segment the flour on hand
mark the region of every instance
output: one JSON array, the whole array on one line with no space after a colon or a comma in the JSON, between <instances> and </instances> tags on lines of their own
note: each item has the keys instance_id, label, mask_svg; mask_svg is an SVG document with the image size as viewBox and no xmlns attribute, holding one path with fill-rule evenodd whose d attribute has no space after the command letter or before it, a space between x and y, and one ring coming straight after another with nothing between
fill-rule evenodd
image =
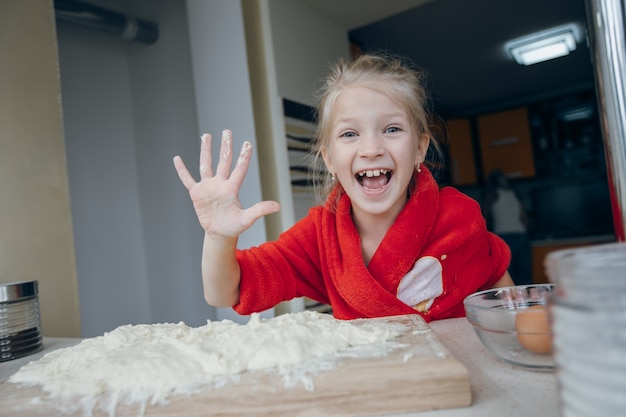
<instances>
[{"instance_id":1,"label":"flour on hand","mask_svg":"<svg viewBox=\"0 0 626 417\"><path fill-rule=\"evenodd\" d=\"M287 314L264 320L256 313L245 326L231 321L209 322L205 326L193 328L183 324L124 325L101 336L84 340L75 346L50 352L40 359L24 366L8 380L12 383L39 386L53 399L68 403L78 401L88 415L96 405L114 415L117 403L139 404L142 415L147 404L162 404L172 395L189 394L208 389L216 389L230 383L236 383L238 377L245 372L258 371L274 373L282 376L286 387L302 381L308 389L314 389L311 375L336 367L340 358L382 356L400 345L392 341L404 330L403 326L373 321L340 321L326 314L307 312Z\"/></svg>"}]
</instances>

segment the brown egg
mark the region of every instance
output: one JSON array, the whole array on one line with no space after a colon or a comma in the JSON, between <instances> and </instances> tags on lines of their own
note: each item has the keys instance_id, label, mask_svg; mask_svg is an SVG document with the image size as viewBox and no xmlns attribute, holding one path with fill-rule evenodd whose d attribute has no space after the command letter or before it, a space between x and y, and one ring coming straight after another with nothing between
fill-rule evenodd
<instances>
[{"instance_id":1,"label":"brown egg","mask_svg":"<svg viewBox=\"0 0 626 417\"><path fill-rule=\"evenodd\" d=\"M548 312L546 307L541 305L534 305L525 310L522 310L517 313L515 319L515 326L518 333L517 337L521 345L526 349L533 352L541 354L546 354L552 352L552 346L550 334L550 329L548 317Z\"/></svg>"}]
</instances>

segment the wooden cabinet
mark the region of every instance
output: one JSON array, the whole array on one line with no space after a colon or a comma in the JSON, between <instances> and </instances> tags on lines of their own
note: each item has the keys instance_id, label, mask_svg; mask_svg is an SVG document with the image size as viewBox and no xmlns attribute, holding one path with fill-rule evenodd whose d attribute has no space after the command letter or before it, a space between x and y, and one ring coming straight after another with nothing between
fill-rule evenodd
<instances>
[{"instance_id":1,"label":"wooden cabinet","mask_svg":"<svg viewBox=\"0 0 626 417\"><path fill-rule=\"evenodd\" d=\"M551 252L563 249L567 249L606 243L615 241L610 237L605 238L600 238L592 240L583 240L575 242L552 243L538 244L532 246L532 279L533 283L548 283L549 280L545 272L544 262L547 255Z\"/></svg>"},{"instance_id":2,"label":"wooden cabinet","mask_svg":"<svg viewBox=\"0 0 626 417\"><path fill-rule=\"evenodd\" d=\"M451 180L454 185L471 185L477 183L477 177L473 144L470 120L469 118L464 118L460 119L450 119L446 120L447 133L448 139L448 148L450 160L450 164Z\"/></svg>"},{"instance_id":3,"label":"wooden cabinet","mask_svg":"<svg viewBox=\"0 0 626 417\"><path fill-rule=\"evenodd\" d=\"M509 178L526 177L533 177L535 173L528 112L526 108L522 107L506 111L484 115L477 118L477 123L484 178L487 178L490 172L495 169L501 169Z\"/></svg>"},{"instance_id":4,"label":"wooden cabinet","mask_svg":"<svg viewBox=\"0 0 626 417\"><path fill-rule=\"evenodd\" d=\"M547 254L553 251L569 248L574 246L568 244L545 244L547 245L532 246L532 279L533 283L548 283L549 280L545 272L544 261Z\"/></svg>"}]
</instances>

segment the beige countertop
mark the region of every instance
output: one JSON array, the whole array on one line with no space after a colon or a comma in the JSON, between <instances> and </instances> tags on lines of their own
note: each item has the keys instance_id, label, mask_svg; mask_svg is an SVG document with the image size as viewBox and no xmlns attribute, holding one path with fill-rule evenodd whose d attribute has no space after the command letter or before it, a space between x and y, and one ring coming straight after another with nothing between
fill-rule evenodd
<instances>
[{"instance_id":1,"label":"beige countertop","mask_svg":"<svg viewBox=\"0 0 626 417\"><path fill-rule=\"evenodd\" d=\"M429 417L525 417L539 415L548 417L560 415L558 403L556 375L552 372L540 372L521 369L497 360L482 344L465 318L438 321L429 324L432 329L451 354L469 370L472 395L472 405L467 407L402 414L402 416ZM24 358L0 363L0 382L6 380L22 366L32 360L38 359L46 353L55 349L66 347L78 343L81 339L61 338L45 338L43 351ZM416 386L416 391L421 388Z\"/></svg>"}]
</instances>

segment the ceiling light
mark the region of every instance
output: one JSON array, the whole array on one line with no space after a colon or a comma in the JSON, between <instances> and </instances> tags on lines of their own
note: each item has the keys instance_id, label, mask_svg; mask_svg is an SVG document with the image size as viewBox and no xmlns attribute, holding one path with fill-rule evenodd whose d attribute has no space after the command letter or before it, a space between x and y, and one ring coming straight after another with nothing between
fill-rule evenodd
<instances>
[{"instance_id":1,"label":"ceiling light","mask_svg":"<svg viewBox=\"0 0 626 417\"><path fill-rule=\"evenodd\" d=\"M593 116L594 112L594 108L590 105L581 105L560 111L558 114L558 118L563 121L567 122L571 122L579 120L589 119Z\"/></svg>"},{"instance_id":2,"label":"ceiling light","mask_svg":"<svg viewBox=\"0 0 626 417\"><path fill-rule=\"evenodd\" d=\"M510 41L505 44L505 48L519 65L530 65L552 59L568 55L572 51L576 50L576 45L581 36L581 29L575 24L567 24L536 33Z\"/></svg>"}]
</instances>

